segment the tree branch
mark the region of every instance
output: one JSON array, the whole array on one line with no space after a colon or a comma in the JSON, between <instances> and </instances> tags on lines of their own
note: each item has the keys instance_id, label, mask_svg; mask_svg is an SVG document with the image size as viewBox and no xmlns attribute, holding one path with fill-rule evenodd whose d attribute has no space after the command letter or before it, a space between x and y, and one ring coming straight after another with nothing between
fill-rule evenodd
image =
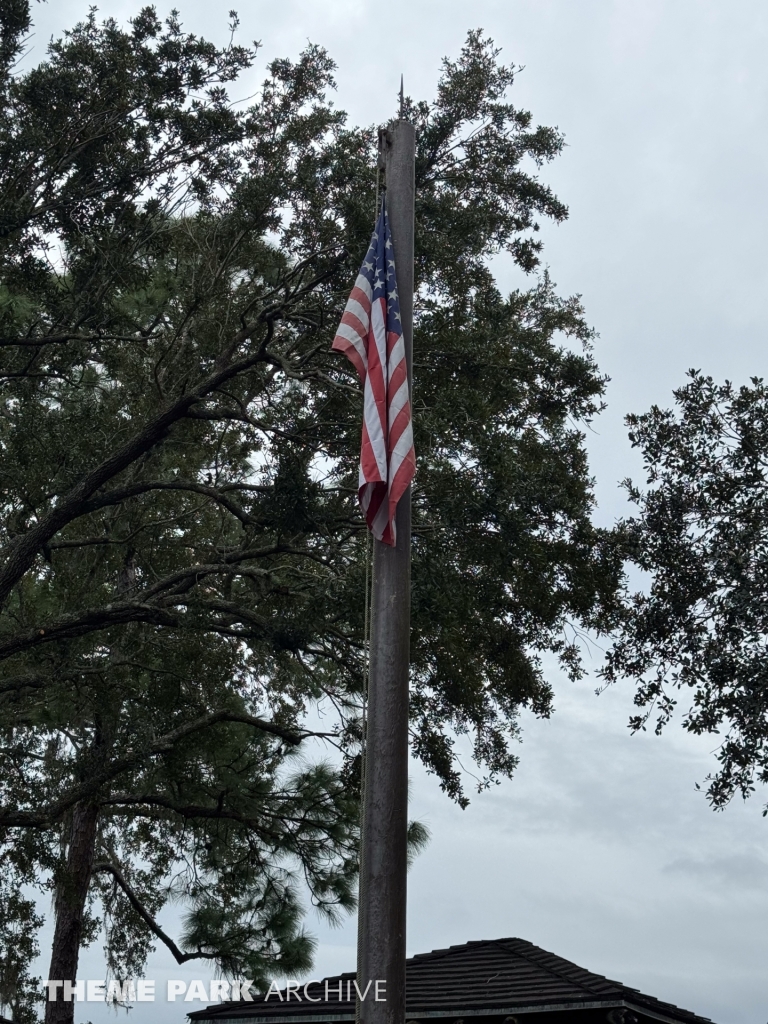
<instances>
[{"instance_id":1,"label":"tree branch","mask_svg":"<svg viewBox=\"0 0 768 1024\"><path fill-rule=\"evenodd\" d=\"M175 401L92 470L56 504L54 508L26 533L15 538L5 549L5 563L0 570L0 609L13 587L31 566L39 550L63 527L83 514L84 507L93 494L165 438L170 430L195 405L226 382L249 369L266 358L261 344L256 352L221 368L203 380L198 386ZM254 324L235 335L235 346L249 339L257 330L259 324Z\"/></svg>"},{"instance_id":2,"label":"tree branch","mask_svg":"<svg viewBox=\"0 0 768 1024\"><path fill-rule=\"evenodd\" d=\"M154 935L168 948L176 960L180 964L196 959L216 959L216 953L207 953L200 950L193 953L183 953L171 938L160 927L142 904L119 869L113 864L106 862L97 862L92 869L92 874L107 873L113 877L125 895L132 907Z\"/></svg>"},{"instance_id":3,"label":"tree branch","mask_svg":"<svg viewBox=\"0 0 768 1024\"><path fill-rule=\"evenodd\" d=\"M79 801L88 799L98 801L98 792L101 787L124 772L145 765L148 758L171 751L176 743L194 733L222 722L245 724L277 737L295 747L308 737L326 738L334 734L308 730L294 731L243 712L220 710L200 717L184 724L159 738L146 747L116 760L100 771L93 772L86 781L72 788L68 793L46 808L35 811L22 811L0 806L0 827L46 828L60 818L62 814Z\"/></svg>"},{"instance_id":4,"label":"tree branch","mask_svg":"<svg viewBox=\"0 0 768 1024\"><path fill-rule=\"evenodd\" d=\"M239 563L278 554L291 554L327 566L326 559L314 552L281 544L275 544L262 548L248 548L235 551L223 556L222 561L217 563L200 563L174 572L128 599L85 610L53 621L45 621L0 643L0 661L27 649L63 639L70 639L129 622L142 622L174 628L184 624L169 610L175 604L181 605L189 602L174 601L173 588L189 590L194 583L208 576L236 574ZM245 616L250 623L263 625L265 621L246 609L230 602L224 610L228 613ZM215 624L209 624L209 628L216 629Z\"/></svg>"},{"instance_id":5,"label":"tree branch","mask_svg":"<svg viewBox=\"0 0 768 1024\"><path fill-rule=\"evenodd\" d=\"M210 497L229 511L247 526L252 521L244 510L237 505L218 488L192 481L168 481L156 480L136 483L118 490L114 490L92 500L83 508L83 512L91 512L120 503L126 499L156 490L173 490L200 494ZM238 485L229 485L227 489L236 490ZM190 413L191 418L198 418L196 414Z\"/></svg>"}]
</instances>

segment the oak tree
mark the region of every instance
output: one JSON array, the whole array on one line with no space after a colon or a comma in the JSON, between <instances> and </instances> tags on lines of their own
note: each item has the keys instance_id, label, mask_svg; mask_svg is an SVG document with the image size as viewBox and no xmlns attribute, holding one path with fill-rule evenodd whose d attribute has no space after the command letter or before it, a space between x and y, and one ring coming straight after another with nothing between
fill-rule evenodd
<instances>
[{"instance_id":1,"label":"oak tree","mask_svg":"<svg viewBox=\"0 0 768 1024\"><path fill-rule=\"evenodd\" d=\"M728 381L720 384L698 371L691 371L689 383L675 391L675 409L652 408L648 413L629 417L631 443L641 451L648 476L646 489L627 482L629 495L639 510L617 527L628 560L647 574L648 587L627 598L618 637L608 656L604 676L610 682L622 677L638 681L635 702L640 710L630 723L636 731L651 721L660 733L682 701L684 727L693 734L719 736L716 770L707 778L707 797L715 808L722 809L736 793L748 797L759 783L768 783L768 669L765 664L768 629L768 389L761 378L739 387Z\"/></svg>"},{"instance_id":2,"label":"oak tree","mask_svg":"<svg viewBox=\"0 0 768 1024\"><path fill-rule=\"evenodd\" d=\"M103 935L109 972L119 978L141 973L153 943L163 942L179 962L201 957L223 972L259 979L306 968L313 947L300 922L307 899L330 914L354 905L367 538L355 499L361 396L350 369L329 345L370 234L377 186L377 129L351 126L329 100L334 64L312 45L296 61L274 60L249 105L231 103L226 86L249 74L258 52L230 42L219 48L145 7L126 28L92 16L50 46L46 60L26 72L14 67L31 20L25 1L0 8L0 773L0 853L6 878L52 891L56 921L49 978L75 978L80 946ZM553 695L539 658L553 652L571 676L580 675L576 630L605 627L613 613L620 566L607 536L591 524L592 490L582 425L599 411L604 383L590 352L591 333L577 298L561 298L539 264L538 218L566 219L567 210L537 174L564 144L558 130L537 126L505 97L516 75L481 32L472 32L457 60L445 62L434 102L405 101L418 133L414 424L419 467L414 493L411 746L452 797L465 803L455 741L466 735L484 784L514 771L521 710L548 716ZM489 270L489 257L504 250L532 280L504 297ZM161 929L157 915L170 899L185 907L184 931L175 937ZM46 1022L72 1021L72 1003L47 1003ZM34 932L34 906L21 901L18 925Z\"/></svg>"}]
</instances>

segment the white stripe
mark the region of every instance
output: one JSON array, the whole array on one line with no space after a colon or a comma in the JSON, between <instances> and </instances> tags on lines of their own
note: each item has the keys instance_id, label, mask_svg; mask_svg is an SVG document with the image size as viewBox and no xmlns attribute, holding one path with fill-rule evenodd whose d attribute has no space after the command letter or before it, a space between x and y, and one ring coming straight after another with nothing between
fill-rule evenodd
<instances>
[{"instance_id":1,"label":"white stripe","mask_svg":"<svg viewBox=\"0 0 768 1024\"><path fill-rule=\"evenodd\" d=\"M367 374L367 350L363 340L351 326L341 323L336 333L336 337L341 337L350 342L361 357Z\"/></svg>"},{"instance_id":2,"label":"white stripe","mask_svg":"<svg viewBox=\"0 0 768 1024\"><path fill-rule=\"evenodd\" d=\"M372 304L371 321L371 326L380 361L385 380L388 385L387 372L387 357L386 326L382 311L382 301L378 299Z\"/></svg>"},{"instance_id":3,"label":"white stripe","mask_svg":"<svg viewBox=\"0 0 768 1024\"><path fill-rule=\"evenodd\" d=\"M402 434L395 446L392 453L390 461L390 476L388 482L388 491L390 490L395 477L404 459L413 448L413 437L412 430L409 426Z\"/></svg>"},{"instance_id":4,"label":"white stripe","mask_svg":"<svg viewBox=\"0 0 768 1024\"><path fill-rule=\"evenodd\" d=\"M371 445L381 481L387 481L386 443L379 413L370 381L370 375L366 374L364 386L364 417L368 433L368 437Z\"/></svg>"},{"instance_id":5,"label":"white stripe","mask_svg":"<svg viewBox=\"0 0 768 1024\"><path fill-rule=\"evenodd\" d=\"M406 461L406 457L413 449L415 439L410 438L407 448L403 441L404 451L400 451L400 445L398 441L395 447L389 467L390 476L387 482L387 494L392 488L392 484L402 463Z\"/></svg>"},{"instance_id":6,"label":"white stripe","mask_svg":"<svg viewBox=\"0 0 768 1024\"><path fill-rule=\"evenodd\" d=\"M387 481L387 446L381 421L369 375L366 375L364 391L364 414L369 436L379 475L382 481ZM386 373L386 331L380 301L376 300L372 306L371 331L379 356L383 372Z\"/></svg>"},{"instance_id":7,"label":"white stripe","mask_svg":"<svg viewBox=\"0 0 768 1024\"><path fill-rule=\"evenodd\" d=\"M395 343L389 356L388 365L388 370L390 377L392 376L399 363L405 359L405 348L402 334Z\"/></svg>"},{"instance_id":8,"label":"white stripe","mask_svg":"<svg viewBox=\"0 0 768 1024\"><path fill-rule=\"evenodd\" d=\"M388 426L390 430L398 414L408 401L409 397L408 382L406 378L398 389L394 396L389 397Z\"/></svg>"},{"instance_id":9,"label":"white stripe","mask_svg":"<svg viewBox=\"0 0 768 1024\"><path fill-rule=\"evenodd\" d=\"M345 313L351 313L357 318L361 325L364 334L367 333L370 321L369 310L358 301L350 297L345 308Z\"/></svg>"},{"instance_id":10,"label":"white stripe","mask_svg":"<svg viewBox=\"0 0 768 1024\"><path fill-rule=\"evenodd\" d=\"M368 279L361 274L356 278L355 287L359 288L368 298L370 301L372 294L371 286Z\"/></svg>"}]
</instances>

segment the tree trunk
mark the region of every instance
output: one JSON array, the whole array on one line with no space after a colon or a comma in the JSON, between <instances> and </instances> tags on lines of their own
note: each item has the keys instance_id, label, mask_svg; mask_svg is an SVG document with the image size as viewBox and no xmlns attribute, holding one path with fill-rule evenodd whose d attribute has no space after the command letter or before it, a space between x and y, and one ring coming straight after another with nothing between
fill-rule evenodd
<instances>
[{"instance_id":1,"label":"tree trunk","mask_svg":"<svg viewBox=\"0 0 768 1024\"><path fill-rule=\"evenodd\" d=\"M98 820L98 806L94 804L79 804L74 807L65 874L56 887L55 908L55 927L50 968L48 979L54 981L69 981L73 988L76 980L85 905L92 872ZM72 1024L74 1017L74 1000L63 1001L63 987L57 987L55 1001L46 1000L45 1024Z\"/></svg>"}]
</instances>

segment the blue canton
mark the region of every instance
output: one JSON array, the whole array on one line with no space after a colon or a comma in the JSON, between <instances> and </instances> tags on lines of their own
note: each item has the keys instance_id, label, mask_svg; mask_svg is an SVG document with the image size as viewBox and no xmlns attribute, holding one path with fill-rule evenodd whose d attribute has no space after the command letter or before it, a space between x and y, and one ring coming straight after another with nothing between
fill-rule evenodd
<instances>
[{"instance_id":1,"label":"blue canton","mask_svg":"<svg viewBox=\"0 0 768 1024\"><path fill-rule=\"evenodd\" d=\"M386 296L387 304L387 314L386 321L387 331L401 335L401 317L395 271L394 252L386 209L385 199L383 200L380 215L367 253L360 272L371 285L373 301Z\"/></svg>"}]
</instances>

